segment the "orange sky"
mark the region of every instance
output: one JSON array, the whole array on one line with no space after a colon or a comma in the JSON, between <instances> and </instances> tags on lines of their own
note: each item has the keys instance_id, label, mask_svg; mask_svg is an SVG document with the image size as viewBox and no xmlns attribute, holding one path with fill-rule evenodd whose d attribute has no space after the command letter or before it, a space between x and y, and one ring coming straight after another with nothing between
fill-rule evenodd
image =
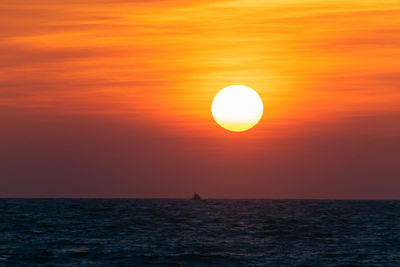
<instances>
[{"instance_id":1,"label":"orange sky","mask_svg":"<svg viewBox=\"0 0 400 267\"><path fill-rule=\"evenodd\" d=\"M80 1L20 0L12 1L0 0L0 117L3 127L0 137L0 160L0 196L80 196L185 197L195 191L210 197L400 198L400 146L400 5L399 1L355 0L346 1L296 0L272 1L112 1L98 0ZM210 102L219 90L231 84L242 84L255 89L262 97L264 104L264 116L256 127L245 133L231 133L219 127L212 119Z\"/></svg>"}]
</instances>

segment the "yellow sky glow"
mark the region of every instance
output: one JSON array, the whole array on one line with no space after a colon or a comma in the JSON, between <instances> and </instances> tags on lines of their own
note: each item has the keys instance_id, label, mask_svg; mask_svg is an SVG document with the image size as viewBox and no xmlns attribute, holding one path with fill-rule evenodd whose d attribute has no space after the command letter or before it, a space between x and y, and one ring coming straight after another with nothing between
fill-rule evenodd
<instances>
[{"instance_id":1,"label":"yellow sky glow","mask_svg":"<svg viewBox=\"0 0 400 267\"><path fill-rule=\"evenodd\" d=\"M399 89L400 49L400 3L396 1L294 1L184 1L134 1L120 1L114 4L99 0L92 0L83 4L79 1L56 2L45 0L39 0L21 6L21 1L2 1L0 24L7 25L0 32L2 58L0 68L0 80L3 93L0 105L56 110L61 113L84 113L119 114L123 117L148 120L156 124L166 124L193 132L208 131L214 125L209 110L212 99L219 90L231 84L244 84L258 91L264 102L265 114L261 128L311 121L333 120L350 115L399 109L400 93Z\"/></svg>"}]
</instances>

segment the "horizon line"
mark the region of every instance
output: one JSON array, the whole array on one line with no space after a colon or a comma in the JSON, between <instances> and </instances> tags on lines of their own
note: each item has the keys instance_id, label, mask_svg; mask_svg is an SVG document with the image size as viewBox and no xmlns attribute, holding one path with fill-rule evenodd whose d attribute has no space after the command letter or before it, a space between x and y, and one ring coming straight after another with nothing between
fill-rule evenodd
<instances>
[{"instance_id":1,"label":"horizon line","mask_svg":"<svg viewBox=\"0 0 400 267\"><path fill-rule=\"evenodd\" d=\"M157 197L0 197L0 200L10 199L21 200L26 200L30 199L35 200L48 200L67 199L98 200L104 199L113 200L192 200L190 197L186 198ZM334 201L400 201L400 199L394 199L390 198L386 199L361 198L201 198L201 200L311 200Z\"/></svg>"}]
</instances>

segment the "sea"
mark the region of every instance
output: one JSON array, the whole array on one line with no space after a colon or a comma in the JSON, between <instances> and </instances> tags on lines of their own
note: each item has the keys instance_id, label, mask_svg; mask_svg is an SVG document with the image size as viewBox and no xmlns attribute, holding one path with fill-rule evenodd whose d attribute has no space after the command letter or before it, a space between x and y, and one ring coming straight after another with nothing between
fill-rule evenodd
<instances>
[{"instance_id":1,"label":"sea","mask_svg":"<svg viewBox=\"0 0 400 267\"><path fill-rule=\"evenodd\" d=\"M0 199L0 266L363 266L400 266L400 201L300 200L230 200L208 199L203 200L167 199Z\"/></svg>"}]
</instances>

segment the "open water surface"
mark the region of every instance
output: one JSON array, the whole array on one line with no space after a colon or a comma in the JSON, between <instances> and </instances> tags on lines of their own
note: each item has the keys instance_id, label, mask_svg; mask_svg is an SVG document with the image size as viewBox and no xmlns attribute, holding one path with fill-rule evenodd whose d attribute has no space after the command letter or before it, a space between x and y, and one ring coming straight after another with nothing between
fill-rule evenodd
<instances>
[{"instance_id":1,"label":"open water surface","mask_svg":"<svg viewBox=\"0 0 400 267\"><path fill-rule=\"evenodd\" d=\"M80 266L84 265L93 266L400 266L400 201L295 200L203 200L199 201L171 199L0 199L0 266Z\"/></svg>"}]
</instances>

